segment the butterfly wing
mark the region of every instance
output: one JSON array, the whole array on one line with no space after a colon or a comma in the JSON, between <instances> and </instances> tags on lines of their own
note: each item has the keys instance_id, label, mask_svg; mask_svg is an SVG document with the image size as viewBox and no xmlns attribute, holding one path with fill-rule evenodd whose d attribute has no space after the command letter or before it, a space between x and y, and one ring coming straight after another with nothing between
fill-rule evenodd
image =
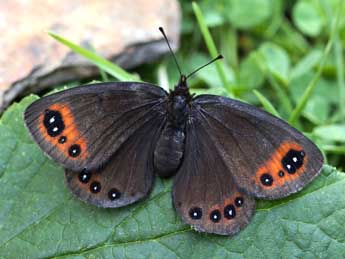
<instances>
[{"instance_id":1,"label":"butterfly wing","mask_svg":"<svg viewBox=\"0 0 345 259\"><path fill-rule=\"evenodd\" d=\"M75 172L70 170L66 170L65 175L65 180L68 187L72 192L76 196L80 199L94 205L101 207L121 207L132 203L147 196L152 186L154 178L153 163L153 154L155 146L165 120L162 118L143 126L134 134L129 137L120 147L110 159L106 165L96 170L83 170L80 172Z\"/></svg>"},{"instance_id":2,"label":"butterfly wing","mask_svg":"<svg viewBox=\"0 0 345 259\"><path fill-rule=\"evenodd\" d=\"M320 173L323 163L323 157L317 146L301 133L282 120L271 115L264 111L244 103L219 96L202 95L195 98L193 104L202 116L201 123L207 130L223 161L238 187L248 194L258 198L275 199L285 197L298 191L311 181Z\"/></svg>"},{"instance_id":3,"label":"butterfly wing","mask_svg":"<svg viewBox=\"0 0 345 259\"><path fill-rule=\"evenodd\" d=\"M136 134L144 125L153 124L164 117L165 111L165 103L167 94L163 89L150 84L129 82L121 82L117 83L103 83L77 87L44 97L30 105L26 110L24 116L26 124L31 134L43 151L63 166L73 171L94 170L106 163L109 159L131 135Z\"/></svg>"},{"instance_id":4,"label":"butterfly wing","mask_svg":"<svg viewBox=\"0 0 345 259\"><path fill-rule=\"evenodd\" d=\"M198 111L192 110L190 118L187 123L185 152L183 162L175 178L173 189L173 201L175 209L185 223L189 224L195 229L199 231L224 235L233 235L245 227L249 222L255 210L255 200L240 190L236 185L232 177L236 172L228 169L223 157L216 145L210 136L211 132L202 123L202 118Z\"/></svg>"}]
</instances>

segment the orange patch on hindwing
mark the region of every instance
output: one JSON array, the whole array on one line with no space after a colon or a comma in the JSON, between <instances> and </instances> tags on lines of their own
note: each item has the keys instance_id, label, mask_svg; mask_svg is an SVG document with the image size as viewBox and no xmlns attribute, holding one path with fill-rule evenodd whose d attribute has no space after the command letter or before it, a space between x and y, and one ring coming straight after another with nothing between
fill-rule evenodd
<instances>
[{"instance_id":1,"label":"orange patch on hindwing","mask_svg":"<svg viewBox=\"0 0 345 259\"><path fill-rule=\"evenodd\" d=\"M209 220L214 223L221 223L221 222L227 225L232 224L235 222L234 220L238 215L241 211L243 205L245 201L244 200L243 194L237 192L235 193L234 193L230 196L226 198L223 202L218 204L218 203L211 206L206 210L206 214L207 220Z\"/></svg>"},{"instance_id":2,"label":"orange patch on hindwing","mask_svg":"<svg viewBox=\"0 0 345 259\"><path fill-rule=\"evenodd\" d=\"M224 207L223 211L224 217L224 219L228 225L229 224L232 223L232 219L235 219L237 215L241 212L241 207L242 207L244 203L244 198L242 193L237 192L230 197L225 200L223 207Z\"/></svg>"},{"instance_id":3,"label":"orange patch on hindwing","mask_svg":"<svg viewBox=\"0 0 345 259\"><path fill-rule=\"evenodd\" d=\"M254 177L254 181L266 189L275 188L275 187L284 185L286 182L290 182L297 179L305 172L305 168L307 163L307 156L305 152L301 146L295 142L283 142L275 151L271 156L256 172Z\"/></svg>"},{"instance_id":4,"label":"orange patch on hindwing","mask_svg":"<svg viewBox=\"0 0 345 259\"><path fill-rule=\"evenodd\" d=\"M213 223L217 223L221 221L222 221L223 217L222 212L222 208L217 204L214 205L208 209L207 214L208 219L212 221Z\"/></svg>"},{"instance_id":5,"label":"orange patch on hindwing","mask_svg":"<svg viewBox=\"0 0 345 259\"><path fill-rule=\"evenodd\" d=\"M63 154L70 159L80 159L84 160L87 156L87 143L85 137L83 137L78 129L72 112L69 105L62 103L58 103L52 105L42 112L39 118L39 130L43 137L45 141L51 144L63 153Z\"/></svg>"}]
</instances>

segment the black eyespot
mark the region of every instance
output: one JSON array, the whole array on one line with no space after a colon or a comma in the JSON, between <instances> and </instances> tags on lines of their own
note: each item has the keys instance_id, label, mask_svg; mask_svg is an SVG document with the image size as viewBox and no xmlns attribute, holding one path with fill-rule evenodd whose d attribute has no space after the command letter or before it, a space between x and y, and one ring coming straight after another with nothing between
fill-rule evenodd
<instances>
[{"instance_id":1,"label":"black eyespot","mask_svg":"<svg viewBox=\"0 0 345 259\"><path fill-rule=\"evenodd\" d=\"M55 137L61 134L65 128L65 124L64 123L60 112L51 110L46 110L44 115L43 124L47 131L47 134L52 137Z\"/></svg>"},{"instance_id":2,"label":"black eyespot","mask_svg":"<svg viewBox=\"0 0 345 259\"><path fill-rule=\"evenodd\" d=\"M60 144L64 144L67 140L67 137L65 136L61 136L58 141Z\"/></svg>"},{"instance_id":3,"label":"black eyespot","mask_svg":"<svg viewBox=\"0 0 345 259\"><path fill-rule=\"evenodd\" d=\"M210 213L210 217L211 221L213 221L215 223L219 222L221 219L221 214L219 210L215 210Z\"/></svg>"},{"instance_id":4,"label":"black eyespot","mask_svg":"<svg viewBox=\"0 0 345 259\"><path fill-rule=\"evenodd\" d=\"M294 174L297 170L303 166L303 162L305 154L304 151L297 151L292 149L288 151L288 152L283 158L281 162L284 167L289 174Z\"/></svg>"},{"instance_id":5,"label":"black eyespot","mask_svg":"<svg viewBox=\"0 0 345 259\"><path fill-rule=\"evenodd\" d=\"M76 157L80 155L81 151L80 145L76 144L74 144L70 146L69 151L68 151L70 156L72 157Z\"/></svg>"},{"instance_id":6,"label":"black eyespot","mask_svg":"<svg viewBox=\"0 0 345 259\"><path fill-rule=\"evenodd\" d=\"M235 203L236 207L242 207L243 203L244 203L244 199L242 197L238 197L235 199Z\"/></svg>"},{"instance_id":7,"label":"black eyespot","mask_svg":"<svg viewBox=\"0 0 345 259\"><path fill-rule=\"evenodd\" d=\"M266 186L271 186L273 183L273 178L270 174L266 173L262 175L261 175L260 179L262 184Z\"/></svg>"},{"instance_id":8,"label":"black eyespot","mask_svg":"<svg viewBox=\"0 0 345 259\"><path fill-rule=\"evenodd\" d=\"M236 214L236 210L234 205L230 204L231 205L227 205L224 209L224 214L225 218L230 219L231 219L235 218Z\"/></svg>"},{"instance_id":9,"label":"black eyespot","mask_svg":"<svg viewBox=\"0 0 345 259\"><path fill-rule=\"evenodd\" d=\"M283 177L285 174L281 169L278 173L279 177Z\"/></svg>"},{"instance_id":10,"label":"black eyespot","mask_svg":"<svg viewBox=\"0 0 345 259\"><path fill-rule=\"evenodd\" d=\"M90 186L90 190L92 193L96 193L100 192L101 188L101 184L99 182L95 181L96 182L92 182Z\"/></svg>"},{"instance_id":11,"label":"black eyespot","mask_svg":"<svg viewBox=\"0 0 345 259\"><path fill-rule=\"evenodd\" d=\"M196 220L201 219L202 215L202 209L198 207L193 207L195 208L191 208L189 212L189 216L194 220Z\"/></svg>"},{"instance_id":12,"label":"black eyespot","mask_svg":"<svg viewBox=\"0 0 345 259\"><path fill-rule=\"evenodd\" d=\"M89 171L88 173L86 169L83 169L79 174L79 176L78 177L80 182L85 184L88 183L91 177L91 173Z\"/></svg>"},{"instance_id":13,"label":"black eyespot","mask_svg":"<svg viewBox=\"0 0 345 259\"><path fill-rule=\"evenodd\" d=\"M112 188L108 193L108 195L109 199L113 201L114 200L119 199L121 197L121 193L115 188Z\"/></svg>"}]
</instances>

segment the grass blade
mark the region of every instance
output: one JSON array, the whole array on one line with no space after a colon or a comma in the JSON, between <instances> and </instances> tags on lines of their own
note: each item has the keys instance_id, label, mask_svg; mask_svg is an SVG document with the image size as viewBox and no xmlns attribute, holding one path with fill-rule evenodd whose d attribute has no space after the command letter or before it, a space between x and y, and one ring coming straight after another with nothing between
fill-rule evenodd
<instances>
[{"instance_id":1,"label":"grass blade","mask_svg":"<svg viewBox=\"0 0 345 259\"><path fill-rule=\"evenodd\" d=\"M193 10L198 22L201 31L205 41L207 47L210 54L212 58L214 58L219 54L216 47L213 39L206 24L206 23L200 8L196 2L192 3ZM225 72L221 63L216 61L215 65L218 73L223 85L224 85L228 92L230 96L230 97L234 97L234 94L232 86L228 81L226 78Z\"/></svg>"},{"instance_id":2,"label":"grass blade","mask_svg":"<svg viewBox=\"0 0 345 259\"><path fill-rule=\"evenodd\" d=\"M317 71L315 75L311 81L308 85L302 96L296 106L291 115L288 122L294 125L299 118L309 99L314 91L321 74L328 55L331 49L337 33L340 17L342 7L341 9L342 4L338 9L338 11L330 37L327 43L321 59L320 64Z\"/></svg>"},{"instance_id":3,"label":"grass blade","mask_svg":"<svg viewBox=\"0 0 345 259\"><path fill-rule=\"evenodd\" d=\"M84 57L104 71L121 81L138 81L138 78L132 75L124 70L118 66L98 55L91 51L81 47L74 43L54 33L50 32L48 32L50 36L51 36L56 40L64 45L68 47L75 52Z\"/></svg>"},{"instance_id":4,"label":"grass blade","mask_svg":"<svg viewBox=\"0 0 345 259\"><path fill-rule=\"evenodd\" d=\"M277 81L271 73L268 68L265 62L262 61L263 59L262 55L258 52L257 52L254 57L262 72L266 75L268 80L270 84L274 89L284 110L284 114L290 114L292 110L292 105L289 99L285 90Z\"/></svg>"},{"instance_id":5,"label":"grass blade","mask_svg":"<svg viewBox=\"0 0 345 259\"><path fill-rule=\"evenodd\" d=\"M281 118L280 114L278 112L274 107L270 101L259 92L257 90L253 90L254 93L261 103L265 110L278 117Z\"/></svg>"}]
</instances>

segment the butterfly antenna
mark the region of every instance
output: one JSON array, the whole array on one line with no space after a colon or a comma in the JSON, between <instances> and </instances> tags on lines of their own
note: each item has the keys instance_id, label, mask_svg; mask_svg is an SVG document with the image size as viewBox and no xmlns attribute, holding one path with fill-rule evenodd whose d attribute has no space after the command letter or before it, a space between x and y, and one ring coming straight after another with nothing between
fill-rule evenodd
<instances>
[{"instance_id":1,"label":"butterfly antenna","mask_svg":"<svg viewBox=\"0 0 345 259\"><path fill-rule=\"evenodd\" d=\"M223 56L222 55L218 55L218 56L210 61L206 64L198 68L189 74L186 78L187 79L196 73L203 68L218 60L223 58Z\"/></svg>"},{"instance_id":2,"label":"butterfly antenna","mask_svg":"<svg viewBox=\"0 0 345 259\"><path fill-rule=\"evenodd\" d=\"M159 27L159 29L163 35L163 38L164 36L166 42L173 57L177 67L181 77L182 75L182 74L181 70L177 61L177 59L173 51L172 50L171 45L170 47L169 41L165 33L163 28L161 27Z\"/></svg>"}]
</instances>

